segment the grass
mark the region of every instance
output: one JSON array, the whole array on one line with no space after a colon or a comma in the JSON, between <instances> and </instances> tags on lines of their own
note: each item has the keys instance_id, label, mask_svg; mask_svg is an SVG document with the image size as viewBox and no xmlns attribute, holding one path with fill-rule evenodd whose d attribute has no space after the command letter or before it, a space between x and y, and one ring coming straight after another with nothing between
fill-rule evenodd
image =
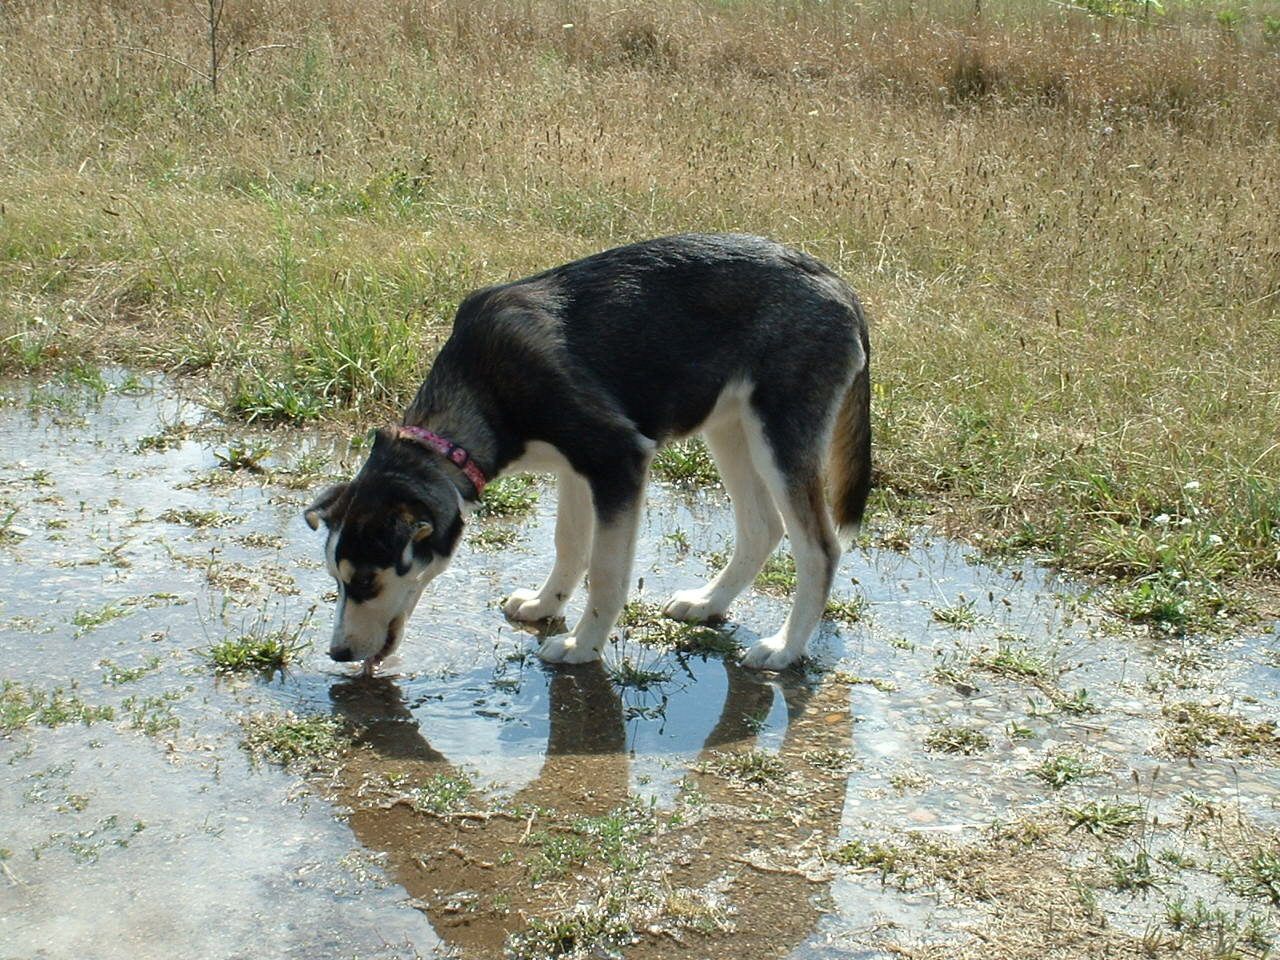
<instances>
[{"instance_id":1,"label":"grass","mask_svg":"<svg viewBox=\"0 0 1280 960\"><path fill-rule=\"evenodd\" d=\"M986 751L990 746L990 739L978 729L971 727L942 723L924 738L924 745L927 750L946 753L961 753L967 756Z\"/></svg>"},{"instance_id":2,"label":"grass","mask_svg":"<svg viewBox=\"0 0 1280 960\"><path fill-rule=\"evenodd\" d=\"M627 601L617 625L623 629L628 637L653 648L691 654L728 656L737 651L738 646L731 636L710 626L684 623L667 618L663 615L659 604L637 598Z\"/></svg>"},{"instance_id":3,"label":"grass","mask_svg":"<svg viewBox=\"0 0 1280 960\"><path fill-rule=\"evenodd\" d=\"M653 461L652 470L655 475L669 481L695 486L705 486L719 483L718 470L708 448L699 438L672 443L659 450Z\"/></svg>"},{"instance_id":4,"label":"grass","mask_svg":"<svg viewBox=\"0 0 1280 960\"><path fill-rule=\"evenodd\" d=\"M1140 805L1127 803L1116 799L1110 800L1094 799L1082 805L1065 807L1063 812L1068 822L1070 832L1082 827L1094 836L1123 835L1135 824L1141 822L1144 812Z\"/></svg>"},{"instance_id":5,"label":"grass","mask_svg":"<svg viewBox=\"0 0 1280 960\"><path fill-rule=\"evenodd\" d=\"M486 486L475 514L480 517L520 517L531 513L540 497L537 485L537 477L531 474L517 474L499 478Z\"/></svg>"},{"instance_id":6,"label":"grass","mask_svg":"<svg viewBox=\"0 0 1280 960\"><path fill-rule=\"evenodd\" d=\"M82 724L88 726L96 722L113 720L116 712L109 706L98 706L87 703L78 696L76 683L72 684L70 690L63 688L44 690L5 679L0 686L0 732L8 733L34 725L56 728L65 724Z\"/></svg>"},{"instance_id":7,"label":"grass","mask_svg":"<svg viewBox=\"0 0 1280 960\"><path fill-rule=\"evenodd\" d=\"M930 503L939 527L1114 582L1116 613L1165 632L1199 631L1275 602L1249 588L1280 573L1280 435L1277 234L1269 147L1280 115L1276 3L1172 4L1129 21L1112 0L1052 6L1021 0L929 5L671 0L644 4L444 0L430 8L373 0L336 17L325 3L229 5L224 29L242 48L271 47L226 70L216 92L185 64L204 63L204 23L191 8L37 0L6 11L0 29L8 67L0 78L0 191L6 198L0 258L0 370L13 375L90 369L103 360L202 374L229 410L256 421L391 417L408 402L463 293L620 242L678 230L743 229L798 243L829 262L863 292L874 323L878 481L893 503ZM707 482L704 464L671 462ZM681 105L655 121L655 103Z\"/></svg>"},{"instance_id":8,"label":"grass","mask_svg":"<svg viewBox=\"0 0 1280 960\"><path fill-rule=\"evenodd\" d=\"M303 637L310 623L311 612L298 625L269 629L265 614L258 618L247 633L232 636L197 651L215 670L226 673L247 672L271 673L283 669L300 658L311 642Z\"/></svg>"},{"instance_id":9,"label":"grass","mask_svg":"<svg viewBox=\"0 0 1280 960\"><path fill-rule=\"evenodd\" d=\"M739 752L713 752L707 766L716 773L733 781L750 786L761 787L780 782L785 775L785 768L781 760L771 753L759 749Z\"/></svg>"},{"instance_id":10,"label":"grass","mask_svg":"<svg viewBox=\"0 0 1280 960\"><path fill-rule=\"evenodd\" d=\"M1029 771L1056 791L1068 784L1094 776L1098 771L1093 765L1078 757L1068 754L1055 754L1047 757Z\"/></svg>"},{"instance_id":11,"label":"grass","mask_svg":"<svg viewBox=\"0 0 1280 960\"><path fill-rule=\"evenodd\" d=\"M285 766L298 765L313 768L321 768L339 758L352 742L352 731L341 718L321 714L301 715L290 712L278 713L264 713L243 717L241 721L243 732L241 744L255 761L265 760Z\"/></svg>"},{"instance_id":12,"label":"grass","mask_svg":"<svg viewBox=\"0 0 1280 960\"><path fill-rule=\"evenodd\" d=\"M1211 752L1217 755L1243 757L1259 755L1274 758L1280 755L1280 730L1274 722L1263 720L1249 720L1219 711L1195 702L1166 704L1162 711L1164 720L1160 733L1162 747L1170 756L1193 758Z\"/></svg>"}]
</instances>

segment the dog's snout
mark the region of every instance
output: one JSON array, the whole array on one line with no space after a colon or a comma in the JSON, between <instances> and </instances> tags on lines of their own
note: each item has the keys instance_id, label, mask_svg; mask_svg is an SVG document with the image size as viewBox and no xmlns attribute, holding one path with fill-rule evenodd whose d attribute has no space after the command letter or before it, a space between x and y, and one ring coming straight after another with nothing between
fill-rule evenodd
<instances>
[{"instance_id":1,"label":"dog's snout","mask_svg":"<svg viewBox=\"0 0 1280 960\"><path fill-rule=\"evenodd\" d=\"M331 659L337 662L349 662L353 660L354 656L352 650L347 646L339 646L335 647L331 647L329 653Z\"/></svg>"}]
</instances>

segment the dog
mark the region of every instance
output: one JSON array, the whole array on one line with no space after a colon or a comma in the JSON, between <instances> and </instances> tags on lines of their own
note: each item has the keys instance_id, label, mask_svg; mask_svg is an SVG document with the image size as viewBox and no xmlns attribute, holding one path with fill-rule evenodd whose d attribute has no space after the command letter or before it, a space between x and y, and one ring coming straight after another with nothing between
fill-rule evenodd
<instances>
[{"instance_id":1,"label":"dog","mask_svg":"<svg viewBox=\"0 0 1280 960\"><path fill-rule=\"evenodd\" d=\"M597 660L625 604L648 470L657 448L700 431L713 455L736 514L732 559L705 587L676 593L664 606L666 616L688 622L716 621L753 580L786 531L797 565L793 605L779 633L755 641L741 657L747 667L780 670L800 659L824 612L844 538L857 533L871 488L869 341L866 317L855 293L829 268L801 251L756 236L711 234L670 236L612 249L514 282L482 289L461 302L450 335L398 427L377 429L369 456L354 479L323 490L303 514L311 529L327 526L326 561L339 593L329 654L337 662L361 661L368 676L396 649L425 585L447 567L486 482L505 473L533 470L557 474L559 492L553 568L539 589L514 591L503 606L510 620L534 622L560 618L574 589L587 577L586 606L571 632L544 639L539 656L554 664Z\"/></svg>"}]
</instances>

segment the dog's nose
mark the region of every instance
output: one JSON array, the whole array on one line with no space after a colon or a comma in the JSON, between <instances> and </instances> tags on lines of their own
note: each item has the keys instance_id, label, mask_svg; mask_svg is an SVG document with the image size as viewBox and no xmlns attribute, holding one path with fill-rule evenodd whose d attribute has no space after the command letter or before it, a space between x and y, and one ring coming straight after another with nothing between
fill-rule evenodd
<instances>
[{"instance_id":1,"label":"dog's nose","mask_svg":"<svg viewBox=\"0 0 1280 960\"><path fill-rule=\"evenodd\" d=\"M349 662L354 659L350 647L343 646L341 647L331 647L329 653L332 660L339 662Z\"/></svg>"}]
</instances>

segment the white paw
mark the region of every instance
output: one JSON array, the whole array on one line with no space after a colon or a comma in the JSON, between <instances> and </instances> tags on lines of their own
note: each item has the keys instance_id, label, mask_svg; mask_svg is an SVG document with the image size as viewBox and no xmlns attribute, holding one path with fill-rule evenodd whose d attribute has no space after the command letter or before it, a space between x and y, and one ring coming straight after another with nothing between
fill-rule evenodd
<instances>
[{"instance_id":1,"label":"white paw","mask_svg":"<svg viewBox=\"0 0 1280 960\"><path fill-rule=\"evenodd\" d=\"M512 620L524 622L534 622L557 618L563 613L564 600L543 597L540 592L527 589L519 589L512 592L505 602L503 608L505 615Z\"/></svg>"},{"instance_id":2,"label":"white paw","mask_svg":"<svg viewBox=\"0 0 1280 960\"><path fill-rule=\"evenodd\" d=\"M744 667L754 669L782 670L796 662L803 654L803 649L789 649L783 638L779 635L760 639L745 651L740 661Z\"/></svg>"},{"instance_id":3,"label":"white paw","mask_svg":"<svg viewBox=\"0 0 1280 960\"><path fill-rule=\"evenodd\" d=\"M600 655L598 648L590 644L579 644L578 640L572 633L548 638L539 650L539 655L544 661L552 663L583 663L597 660Z\"/></svg>"},{"instance_id":4,"label":"white paw","mask_svg":"<svg viewBox=\"0 0 1280 960\"><path fill-rule=\"evenodd\" d=\"M664 615L675 620L692 623L701 623L722 618L727 611L723 605L713 603L711 591L705 587L700 589L680 591L674 594L666 603L663 608Z\"/></svg>"}]
</instances>

